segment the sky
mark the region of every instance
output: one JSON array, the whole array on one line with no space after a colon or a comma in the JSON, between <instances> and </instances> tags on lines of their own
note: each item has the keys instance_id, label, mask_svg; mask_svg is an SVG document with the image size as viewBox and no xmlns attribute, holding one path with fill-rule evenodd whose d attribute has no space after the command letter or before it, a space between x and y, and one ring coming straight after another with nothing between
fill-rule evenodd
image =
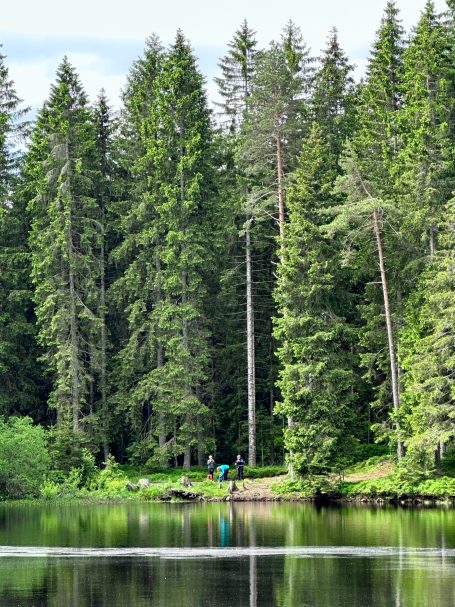
<instances>
[{"instance_id":1,"label":"sky","mask_svg":"<svg viewBox=\"0 0 455 607\"><path fill-rule=\"evenodd\" d=\"M305 40L315 56L319 55L326 42L329 30L336 25L341 44L356 67L356 76L360 77L365 67L368 53L383 12L386 0L226 0L80 0L70 2L66 0L9 0L2 5L2 17L0 23L0 44L17 92L27 105L37 109L46 99L58 65L65 54L76 68L91 99L95 99L101 87L105 89L113 107L119 107L119 94L125 83L127 73L133 61L141 56L145 39L153 33L157 33L165 44L171 43L177 29L181 28L191 43L198 58L199 66L206 78L209 97L213 102L217 93L212 79L218 74L217 60L226 53L228 42L244 18L256 32L259 46L265 46L272 40L278 38L287 21L291 18L301 29ZM407 31L416 23L426 0L397 0L403 24ZM434 0L437 10L445 10L445 0Z\"/></svg>"}]
</instances>

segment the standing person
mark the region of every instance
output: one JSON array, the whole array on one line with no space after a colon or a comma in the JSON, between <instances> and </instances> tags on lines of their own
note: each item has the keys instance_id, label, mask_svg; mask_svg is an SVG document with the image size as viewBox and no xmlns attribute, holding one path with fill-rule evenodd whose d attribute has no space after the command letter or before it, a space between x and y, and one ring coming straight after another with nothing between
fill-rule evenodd
<instances>
[{"instance_id":1,"label":"standing person","mask_svg":"<svg viewBox=\"0 0 455 607\"><path fill-rule=\"evenodd\" d=\"M213 480L213 475L216 468L216 464L214 459L212 455L209 455L209 457L207 461L208 477L211 480Z\"/></svg>"},{"instance_id":2,"label":"standing person","mask_svg":"<svg viewBox=\"0 0 455 607\"><path fill-rule=\"evenodd\" d=\"M237 467L237 472L238 480L243 480L244 476L244 468L245 462L239 453L235 462L236 469Z\"/></svg>"},{"instance_id":3,"label":"standing person","mask_svg":"<svg viewBox=\"0 0 455 607\"><path fill-rule=\"evenodd\" d=\"M229 465L221 465L217 467L218 474L219 474L218 478L218 482L222 482L223 480L227 481L228 479L229 469L230 469Z\"/></svg>"}]
</instances>

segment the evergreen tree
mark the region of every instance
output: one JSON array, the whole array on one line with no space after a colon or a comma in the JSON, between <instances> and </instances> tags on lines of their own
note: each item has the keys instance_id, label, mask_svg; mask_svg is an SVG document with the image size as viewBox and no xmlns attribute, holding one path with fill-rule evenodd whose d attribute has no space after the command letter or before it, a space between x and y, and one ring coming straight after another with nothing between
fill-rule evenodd
<instances>
[{"instance_id":1,"label":"evergreen tree","mask_svg":"<svg viewBox=\"0 0 455 607\"><path fill-rule=\"evenodd\" d=\"M38 355L35 340L35 324L31 293L29 253L27 245L27 233L29 226L29 220L21 193L21 185L18 173L21 159L16 147L23 142L27 124L22 120L26 111L21 108L21 101L18 97L10 78L4 55L0 53L0 266L0 410L3 414L16 413L30 413L36 419L43 419L43 411L40 407L41 403L43 383L40 377L42 371L36 359Z\"/></svg>"},{"instance_id":2,"label":"evergreen tree","mask_svg":"<svg viewBox=\"0 0 455 607\"><path fill-rule=\"evenodd\" d=\"M114 140L116 126L104 91L102 89L94 109L96 174L94 178L95 194L99 209L100 249L97 253L99 264L99 300L96 314L99 319L100 327L98 347L90 353L93 371L91 389L91 408L96 411L101 441L103 445L104 457L106 462L109 454L109 444L112 413L108 405L108 352L109 348L108 339L108 312L107 291L113 278L109 274L108 260L111 242L110 233L110 221L113 211L112 207L116 201L117 176Z\"/></svg>"},{"instance_id":3,"label":"evergreen tree","mask_svg":"<svg viewBox=\"0 0 455 607\"><path fill-rule=\"evenodd\" d=\"M454 142L450 135L450 120L454 110L455 90L450 84L450 75L453 68L453 59L448 54L450 39L440 16L436 14L433 2L429 1L414 32L409 45L404 54L404 70L403 81L404 103L401 113L403 147L397 169L399 173L398 184L403 193L402 204L407 211L403 228L408 238L425 254L434 255L437 245L438 226L445 205L455 185L453 164L454 154Z\"/></svg>"},{"instance_id":4,"label":"evergreen tree","mask_svg":"<svg viewBox=\"0 0 455 607\"><path fill-rule=\"evenodd\" d=\"M422 390L418 383L423 381L421 353L423 348L428 348L430 341L439 339L434 335L430 336L425 333L432 325L435 330L438 323L436 317L441 298L448 304L444 294L449 286L443 282L444 273L449 271L448 260L450 247L437 260L439 233L446 232L447 203L454 188L454 141L450 131L450 122L454 112L455 91L450 80L454 62L450 56L451 41L450 34L431 1L427 3L404 56L404 104L402 112L403 148L400 156L398 185L401 190L402 205L406 211L402 231L415 247L407 272L411 304L407 304L406 325L403 331L405 344L400 346L404 367L410 377L404 377L404 398L407 403L415 402L410 415L409 439L410 451L407 461L413 460L417 454L422 455L424 464L428 466L428 452L435 453L438 467L445 434L450 437L447 427L447 414L442 407L434 409L439 400L428 387L437 367L443 381L447 348L439 347L429 355L428 375L427 389ZM409 338L414 335L418 342L412 345ZM440 447L435 439L438 435L441 440ZM427 424L427 429L421 424L424 419ZM434 306L433 315L429 309ZM447 311L450 316L450 304Z\"/></svg>"},{"instance_id":5,"label":"evergreen tree","mask_svg":"<svg viewBox=\"0 0 455 607\"><path fill-rule=\"evenodd\" d=\"M210 266L210 247L206 237L208 228L207 220L213 200L210 160L211 130L202 77L197 70L191 48L179 32L175 43L164 57L161 71L156 79L154 101L143 129L147 127L146 152L142 162L148 173L148 189L132 208L129 220L141 228L126 238L122 248L127 246L135 253L117 287L135 293L127 310L130 336L122 354L122 362L128 376L136 378L129 397L133 405L148 406L152 435L157 432L166 439L157 452L159 458L184 453L184 465L187 469L191 463L191 448L197 443L198 429L202 429L207 413L203 395L208 363L208 340L207 323L204 313L204 274ZM156 362L151 360L151 352L156 353Z\"/></svg>"},{"instance_id":6,"label":"evergreen tree","mask_svg":"<svg viewBox=\"0 0 455 607\"><path fill-rule=\"evenodd\" d=\"M268 50L258 53L256 60L256 70L252 83L252 88L242 132L241 160L253 182L252 200L276 200L280 240L284 238L285 220L285 176L295 165L297 155L301 145L303 135L305 111L304 97L308 92L311 70L309 52L302 39L300 32L291 21L284 31L280 43L272 42Z\"/></svg>"},{"instance_id":7,"label":"evergreen tree","mask_svg":"<svg viewBox=\"0 0 455 607\"><path fill-rule=\"evenodd\" d=\"M162 68L163 49L158 37L152 36L146 42L144 53L132 66L123 96L120 136L117 142L119 167L117 200L113 203L109 218L112 235L111 241L110 267L113 274L109 295L114 308L116 340L121 346L115 354L112 371L115 389L110 401L119 418L127 419L130 423L122 431L124 443L128 440L128 434L133 433L130 439L132 452L145 461L153 451L155 434L159 435L159 444L163 448L165 441L163 424L152 423L152 404L156 395L149 386L147 396L137 396L133 390L143 378L162 365L162 347L147 311L150 311L160 297L160 288L155 277L156 268L159 263L155 250L159 235L154 227L157 216L153 202L159 187L150 177L153 167L147 152L148 138L156 138L156 127L151 112L154 107L158 89L156 81Z\"/></svg>"},{"instance_id":8,"label":"evergreen tree","mask_svg":"<svg viewBox=\"0 0 455 607\"><path fill-rule=\"evenodd\" d=\"M400 143L399 112L402 104L403 34L394 2L388 2L371 54L367 69L367 79L360 92L356 134L346 152L344 166L346 174L340 182L340 188L348 197L346 205L339 206L335 211L338 216L332 227L347 229L350 260L356 269L356 273L364 284L364 300L360 308L364 323L360 338L364 351L361 357L377 393L377 403L388 409L388 403L392 400L392 408L396 417L399 407L399 371L396 358L396 335L393 316L393 303L397 301L400 285L397 277L402 247L395 236L398 230L399 210L396 199L394 172ZM399 435L397 441L398 456L402 457L402 444ZM371 270L378 267L381 281L379 291L376 271ZM385 259L392 259L392 265L386 266ZM396 420L393 426L398 430Z\"/></svg>"},{"instance_id":9,"label":"evergreen tree","mask_svg":"<svg viewBox=\"0 0 455 607\"><path fill-rule=\"evenodd\" d=\"M93 196L93 173L95 136L92 115L88 107L86 96L74 69L65 58L58 68L56 83L52 86L50 96L39 114L26 162L26 175L30 181L28 188L34 195L29 205L33 216L31 236L32 270L40 342L45 350L45 359L52 377L52 389L49 404L57 410L59 429L70 424L75 444L81 439L83 430L89 429L84 417L89 413L89 398L92 376L90 353L98 342L100 330L100 320L96 313L99 297L99 268L100 235L99 208Z\"/></svg>"},{"instance_id":10,"label":"evergreen tree","mask_svg":"<svg viewBox=\"0 0 455 607\"><path fill-rule=\"evenodd\" d=\"M343 282L343 273L338 264L333 242L320 231L321 218L320 213L332 203L333 169L329 144L323 138L322 129L315 123L303 148L299 167L288 196L289 220L287 224L283 260L279 270L279 278L276 296L281 314L276 323L276 336L281 345L278 352L282 367L279 385L283 399L276 411L293 419L293 425L286 430L285 441L290 454L292 470L306 473L321 472L341 457L352 444L354 395L352 387L354 381L351 332L344 318L346 304L338 288Z\"/></svg>"},{"instance_id":11,"label":"evergreen tree","mask_svg":"<svg viewBox=\"0 0 455 607\"><path fill-rule=\"evenodd\" d=\"M234 133L238 131L244 113L246 109L247 100L251 91L251 83L254 73L254 62L257 51L256 46L255 33L248 25L245 19L228 44L229 49L227 54L220 60L219 67L221 68L222 76L214 79L223 100L220 104L227 121L228 130Z\"/></svg>"},{"instance_id":12,"label":"evergreen tree","mask_svg":"<svg viewBox=\"0 0 455 607\"><path fill-rule=\"evenodd\" d=\"M286 227L283 260L279 268L279 278L276 293L279 315L275 320L275 334L279 343L278 356L282 365L279 384L283 401L277 405L277 411L284 414L295 423L285 431L285 443L290 455L291 471L315 472L335 463L352 444L354 395L352 388L354 381L353 332L348 325L345 318L350 306L346 285L349 281L347 271L342 269L337 251L338 243L328 240L321 228L327 221L327 209L338 201L333 192L335 180L340 171L338 163L344 140L353 133L353 83L350 73L352 69L338 43L336 32L333 31L315 78L311 106L311 113L314 121L308 138L303 147L299 163L288 198L289 216Z\"/></svg>"},{"instance_id":13,"label":"evergreen tree","mask_svg":"<svg viewBox=\"0 0 455 607\"><path fill-rule=\"evenodd\" d=\"M452 440L455 434L453 415L455 392L454 370L455 366L455 283L455 208L453 199L445 208L445 220L440 225L439 246L419 280L419 287L408 302L407 323L402 332L400 343L401 360L405 371L402 420L408 432L407 445L408 449L405 464L412 475L432 472L435 463L440 473L441 446Z\"/></svg>"}]
</instances>

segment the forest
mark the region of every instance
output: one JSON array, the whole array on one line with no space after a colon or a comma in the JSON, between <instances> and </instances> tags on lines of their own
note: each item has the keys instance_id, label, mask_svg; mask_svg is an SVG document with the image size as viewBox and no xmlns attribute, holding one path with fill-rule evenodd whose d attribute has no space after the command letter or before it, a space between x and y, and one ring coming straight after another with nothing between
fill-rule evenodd
<instances>
[{"instance_id":1,"label":"forest","mask_svg":"<svg viewBox=\"0 0 455 607\"><path fill-rule=\"evenodd\" d=\"M307 46L298 25L290 20L277 40L259 49L252 23L242 22L219 61L218 103L210 103L191 43L180 30L169 47L152 34L129 71L118 111L102 90L92 104L77 73L66 57L61 61L47 99L32 120L9 75L7 53L0 55L0 438L8 446L19 429L25 437L21 449L38 440L47 446L42 465L68 474L89 455L100 465L109 459L156 469L204 465L209 453L230 463L241 452L251 467L286 463L294 476L323 474L375 454L390 453L409 477L424 478L439 472L443 455L454 449L455 421L455 0L447 0L447 10L440 15L428 0L411 32L404 31L396 3L388 1L370 49L365 76L359 83L334 27L319 58Z\"/></svg>"}]
</instances>

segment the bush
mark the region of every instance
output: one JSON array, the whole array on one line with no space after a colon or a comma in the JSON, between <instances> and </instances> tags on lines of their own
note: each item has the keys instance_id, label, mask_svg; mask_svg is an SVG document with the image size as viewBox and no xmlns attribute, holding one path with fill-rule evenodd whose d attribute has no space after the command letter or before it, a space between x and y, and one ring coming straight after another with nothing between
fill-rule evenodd
<instances>
[{"instance_id":1,"label":"bush","mask_svg":"<svg viewBox=\"0 0 455 607\"><path fill-rule=\"evenodd\" d=\"M28 417L12 417L8 419L0 419L0 492L2 496L16 499L35 496L39 495L39 490L49 469L50 459L46 444L46 432L41 426L33 425L32 419Z\"/></svg>"},{"instance_id":2,"label":"bush","mask_svg":"<svg viewBox=\"0 0 455 607\"><path fill-rule=\"evenodd\" d=\"M312 498L319 494L332 494L337 492L338 486L335 481L326 476L320 475L314 475L295 480L286 479L280 483L271 486L271 492L281 495L297 495L303 497Z\"/></svg>"}]
</instances>

